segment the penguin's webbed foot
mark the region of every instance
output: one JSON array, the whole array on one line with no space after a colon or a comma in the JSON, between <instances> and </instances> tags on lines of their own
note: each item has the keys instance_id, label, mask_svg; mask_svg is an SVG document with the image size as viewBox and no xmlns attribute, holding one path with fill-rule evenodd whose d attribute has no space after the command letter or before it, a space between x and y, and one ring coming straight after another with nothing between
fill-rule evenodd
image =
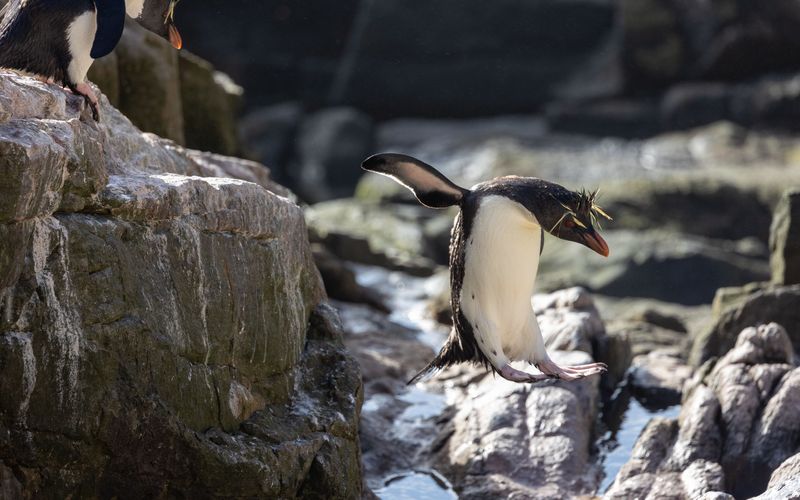
<instances>
[{"instance_id":1,"label":"penguin's webbed foot","mask_svg":"<svg viewBox=\"0 0 800 500\"><path fill-rule=\"evenodd\" d=\"M76 85L70 85L69 88L75 94L83 97L86 103L91 108L93 119L98 122L100 118L99 111L99 102L97 97L91 87L87 83L83 82Z\"/></svg>"},{"instance_id":2,"label":"penguin's webbed foot","mask_svg":"<svg viewBox=\"0 0 800 500\"><path fill-rule=\"evenodd\" d=\"M513 382L522 383L533 383L545 381L555 377L542 374L532 374L515 369L510 365L506 364L497 372L505 379Z\"/></svg>"},{"instance_id":3,"label":"penguin's webbed foot","mask_svg":"<svg viewBox=\"0 0 800 500\"><path fill-rule=\"evenodd\" d=\"M573 381L593 375L605 373L609 367L604 363L593 363L568 367L561 367L548 358L534 365L544 374L566 381Z\"/></svg>"}]
</instances>

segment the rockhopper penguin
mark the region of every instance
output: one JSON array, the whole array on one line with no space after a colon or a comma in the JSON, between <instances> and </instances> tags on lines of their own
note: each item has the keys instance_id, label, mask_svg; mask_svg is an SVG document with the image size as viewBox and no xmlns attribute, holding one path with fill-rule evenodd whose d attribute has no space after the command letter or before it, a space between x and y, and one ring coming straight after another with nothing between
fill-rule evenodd
<instances>
[{"instance_id":1,"label":"rockhopper penguin","mask_svg":"<svg viewBox=\"0 0 800 500\"><path fill-rule=\"evenodd\" d=\"M46 80L53 80L68 88L74 93L83 97L91 108L95 120L99 119L98 101L90 86L86 82L86 75L93 61L110 53L121 39L126 13L148 29L170 40L174 47L181 48L182 42L174 21L174 9L179 0L11 0L0 12L0 67L33 73Z\"/></svg>"},{"instance_id":2,"label":"rockhopper penguin","mask_svg":"<svg viewBox=\"0 0 800 500\"><path fill-rule=\"evenodd\" d=\"M574 380L606 371L606 364L598 363L569 367L556 365L548 356L531 302L545 231L563 239L580 243L606 257L609 253L608 245L595 229L599 217L611 219L594 201L596 193L573 192L557 184L530 177L507 176L478 184L470 190L457 186L434 168L410 156L389 153L372 156L363 162L362 169L389 176L411 190L423 205L433 208L443 208L457 205L461 208L452 229L450 248L450 284L454 328L437 357L408 383L412 383L438 370L460 362L474 362L490 367L503 378L516 382L536 382L552 378ZM511 367L511 361L525 361L537 367L543 374L530 374Z\"/></svg>"}]
</instances>

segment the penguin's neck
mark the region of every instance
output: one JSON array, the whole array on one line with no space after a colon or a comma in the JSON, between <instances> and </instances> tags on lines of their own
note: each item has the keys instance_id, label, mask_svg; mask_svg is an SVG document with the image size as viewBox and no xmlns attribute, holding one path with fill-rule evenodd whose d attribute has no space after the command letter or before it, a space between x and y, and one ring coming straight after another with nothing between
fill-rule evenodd
<instances>
[{"instance_id":1,"label":"penguin's neck","mask_svg":"<svg viewBox=\"0 0 800 500\"><path fill-rule=\"evenodd\" d=\"M135 19L139 17L142 13L144 6L145 0L126 0L126 12L128 16Z\"/></svg>"}]
</instances>

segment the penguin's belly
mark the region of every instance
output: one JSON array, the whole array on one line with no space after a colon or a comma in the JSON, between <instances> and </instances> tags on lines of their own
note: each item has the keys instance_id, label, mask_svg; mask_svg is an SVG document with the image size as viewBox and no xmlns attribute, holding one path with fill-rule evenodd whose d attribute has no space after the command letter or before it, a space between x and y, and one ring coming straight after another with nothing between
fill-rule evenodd
<instances>
[{"instance_id":1,"label":"penguin's belly","mask_svg":"<svg viewBox=\"0 0 800 500\"><path fill-rule=\"evenodd\" d=\"M495 355L501 365L508 360L527 360L538 359L544 348L530 301L534 289L541 245L541 229L532 214L519 204L501 196L488 196L480 203L469 239L466 243L464 280L461 293L461 307L467 320L472 323L478 345L494 365L492 350L498 351Z\"/></svg>"},{"instance_id":2,"label":"penguin's belly","mask_svg":"<svg viewBox=\"0 0 800 500\"><path fill-rule=\"evenodd\" d=\"M69 51L72 58L67 69L68 76L71 83L77 84L85 81L87 73L93 62L90 54L97 30L97 16L96 11L92 10L83 13L76 17L70 24L67 30L67 39Z\"/></svg>"}]
</instances>

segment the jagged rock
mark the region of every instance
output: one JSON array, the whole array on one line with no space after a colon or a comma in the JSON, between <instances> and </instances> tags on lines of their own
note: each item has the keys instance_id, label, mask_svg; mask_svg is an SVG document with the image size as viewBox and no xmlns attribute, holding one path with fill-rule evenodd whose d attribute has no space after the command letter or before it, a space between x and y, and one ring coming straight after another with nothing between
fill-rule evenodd
<instances>
[{"instance_id":1,"label":"jagged rock","mask_svg":"<svg viewBox=\"0 0 800 500\"><path fill-rule=\"evenodd\" d=\"M767 322L776 322L785 328L795 349L800 353L800 284L783 287L768 287L761 289L757 287L754 291L739 299L722 311L712 326L702 332L693 339L689 362L695 366L699 366L710 358L723 355L733 346L740 331L746 327Z\"/></svg>"},{"instance_id":2,"label":"jagged rock","mask_svg":"<svg viewBox=\"0 0 800 500\"><path fill-rule=\"evenodd\" d=\"M770 240L772 277L772 282L782 285L800 284L800 191L787 191L776 208L772 224Z\"/></svg>"},{"instance_id":3,"label":"jagged rock","mask_svg":"<svg viewBox=\"0 0 800 500\"><path fill-rule=\"evenodd\" d=\"M631 460L623 468L604 498L627 498L633 495L643 498L658 498L664 483L673 483L669 498L698 498L703 495L732 495L738 498L746 498L761 493L767 488L770 475L787 459L800 451L800 438L796 431L800 421L800 369L793 365L794 354L787 332L776 323L743 329L734 347L714 365L706 364L684 387L684 401L679 421L654 419L638 440ZM792 495L800 494L800 490L793 490ZM780 474L775 482L782 482Z\"/></svg>"},{"instance_id":4,"label":"jagged rock","mask_svg":"<svg viewBox=\"0 0 800 500\"><path fill-rule=\"evenodd\" d=\"M345 354L332 312L318 304L325 297L311 254L301 208L270 190L290 194L272 183L263 165L185 150L168 140L140 132L101 96L101 121L96 123L84 112L82 99L32 79L0 71L0 171L0 363L0 491L59 497L72 495L153 497L164 496L294 497L307 496L357 497L361 490L357 421L362 392L356 363Z\"/></svg>"}]
</instances>

